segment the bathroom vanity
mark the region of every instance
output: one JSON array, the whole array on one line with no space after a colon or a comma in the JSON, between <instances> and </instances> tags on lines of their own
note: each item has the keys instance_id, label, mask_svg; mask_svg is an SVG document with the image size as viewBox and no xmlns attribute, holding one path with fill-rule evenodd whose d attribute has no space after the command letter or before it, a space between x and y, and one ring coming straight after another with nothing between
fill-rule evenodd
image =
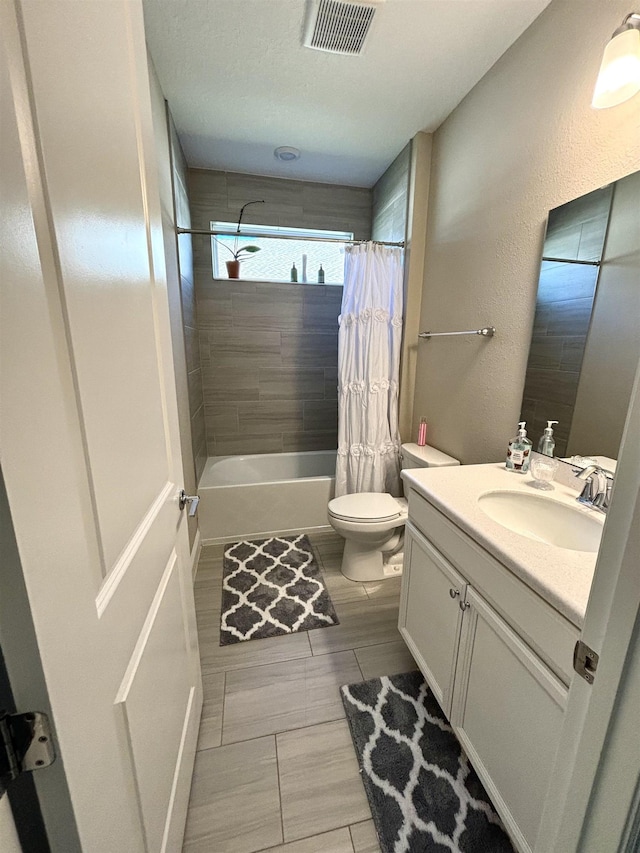
<instances>
[{"instance_id":1,"label":"bathroom vanity","mask_svg":"<svg viewBox=\"0 0 640 853\"><path fill-rule=\"evenodd\" d=\"M593 575L603 518L591 509L575 507L576 492L555 482L554 491L541 494L531 485L531 477L506 472L502 465L480 465L403 472L409 505L399 622L399 630L476 770L519 851L533 851L561 728L573 669L573 651L580 632ZM520 506L533 507L534 521L526 534L517 526ZM489 516L485 507L503 503L515 513L504 515L502 523ZM545 514L551 508L551 516L562 516L560 525L547 536ZM583 537L591 551L575 550Z\"/></svg>"}]
</instances>

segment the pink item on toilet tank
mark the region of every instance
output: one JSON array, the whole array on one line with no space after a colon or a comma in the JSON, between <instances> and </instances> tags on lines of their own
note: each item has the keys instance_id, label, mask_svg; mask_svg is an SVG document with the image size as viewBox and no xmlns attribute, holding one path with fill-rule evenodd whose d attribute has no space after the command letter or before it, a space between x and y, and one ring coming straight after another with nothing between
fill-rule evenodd
<instances>
[{"instance_id":1,"label":"pink item on toilet tank","mask_svg":"<svg viewBox=\"0 0 640 853\"><path fill-rule=\"evenodd\" d=\"M421 418L419 426L417 442L418 446L425 446L427 439L427 423L426 418Z\"/></svg>"}]
</instances>

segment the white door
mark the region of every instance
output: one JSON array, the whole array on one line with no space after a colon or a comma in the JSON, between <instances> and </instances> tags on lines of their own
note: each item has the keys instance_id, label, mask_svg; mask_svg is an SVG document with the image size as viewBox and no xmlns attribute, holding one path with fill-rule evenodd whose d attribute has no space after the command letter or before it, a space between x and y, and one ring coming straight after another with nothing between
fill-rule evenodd
<instances>
[{"instance_id":1,"label":"white door","mask_svg":"<svg viewBox=\"0 0 640 853\"><path fill-rule=\"evenodd\" d=\"M186 522L176 499L183 483L142 11L139 0L88 2L84 0L3 0L0 6L3 53L0 240L2 270L0 455L55 727L82 846L88 853L180 850L201 705L201 692Z\"/></svg>"},{"instance_id":2,"label":"white door","mask_svg":"<svg viewBox=\"0 0 640 853\"><path fill-rule=\"evenodd\" d=\"M640 701L640 588L638 569L640 562L640 366L631 396L611 503L606 520L581 638L599 657L594 684L575 675L571 684L560 743L548 790L536 853L559 849L568 853L598 853L602 850L638 851L639 847L640 825L638 709Z\"/></svg>"}]
</instances>

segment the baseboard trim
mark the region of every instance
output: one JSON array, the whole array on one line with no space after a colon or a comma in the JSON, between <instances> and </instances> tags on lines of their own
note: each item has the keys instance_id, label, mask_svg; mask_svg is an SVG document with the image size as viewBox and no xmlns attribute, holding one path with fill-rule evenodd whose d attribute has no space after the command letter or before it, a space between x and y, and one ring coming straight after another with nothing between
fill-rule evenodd
<instances>
[{"instance_id":1,"label":"baseboard trim","mask_svg":"<svg viewBox=\"0 0 640 853\"><path fill-rule=\"evenodd\" d=\"M208 545L225 544L241 540L252 540L272 537L275 536L289 536L306 533L319 533L330 532L334 529L329 524L311 527L286 529L244 534L240 533L235 535L223 537L209 538L201 540L201 546Z\"/></svg>"}]
</instances>

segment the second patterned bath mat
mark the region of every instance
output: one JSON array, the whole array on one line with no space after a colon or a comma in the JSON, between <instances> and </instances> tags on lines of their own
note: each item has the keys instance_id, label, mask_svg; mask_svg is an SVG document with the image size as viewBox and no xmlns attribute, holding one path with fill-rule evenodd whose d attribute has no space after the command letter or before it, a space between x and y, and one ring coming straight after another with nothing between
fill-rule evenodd
<instances>
[{"instance_id":1,"label":"second patterned bath mat","mask_svg":"<svg viewBox=\"0 0 640 853\"><path fill-rule=\"evenodd\" d=\"M380 844L383 853L513 853L512 845L487 795L460 744L419 672L412 672L341 687L343 702Z\"/></svg>"},{"instance_id":2,"label":"second patterned bath mat","mask_svg":"<svg viewBox=\"0 0 640 853\"><path fill-rule=\"evenodd\" d=\"M335 625L339 622L307 535L235 542L225 548L223 564L223 586L220 645L226 645L246 640L269 637Z\"/></svg>"}]
</instances>

